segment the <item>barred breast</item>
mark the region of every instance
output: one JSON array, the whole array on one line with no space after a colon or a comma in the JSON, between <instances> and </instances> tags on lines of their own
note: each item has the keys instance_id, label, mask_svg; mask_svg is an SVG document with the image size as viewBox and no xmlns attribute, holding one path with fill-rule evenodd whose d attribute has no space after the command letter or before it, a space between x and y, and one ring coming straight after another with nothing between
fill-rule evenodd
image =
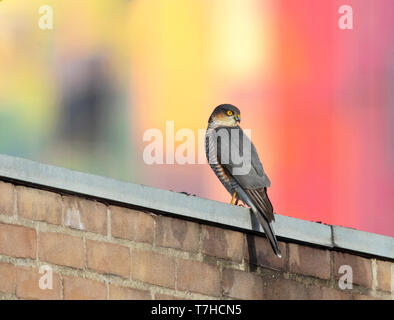
<instances>
[{"instance_id":1,"label":"barred breast","mask_svg":"<svg viewBox=\"0 0 394 320\"><path fill-rule=\"evenodd\" d=\"M218 157L217 152L215 130L209 127L206 132L205 141L206 156L209 164L212 169L221 182L230 194L232 195L237 188L238 184L234 178L228 173L220 163Z\"/></svg>"}]
</instances>

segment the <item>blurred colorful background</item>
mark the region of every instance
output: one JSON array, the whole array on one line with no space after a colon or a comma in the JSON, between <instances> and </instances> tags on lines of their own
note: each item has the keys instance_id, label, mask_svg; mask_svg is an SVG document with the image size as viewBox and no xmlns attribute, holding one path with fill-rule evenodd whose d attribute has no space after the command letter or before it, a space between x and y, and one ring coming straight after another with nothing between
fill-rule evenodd
<instances>
[{"instance_id":1,"label":"blurred colorful background","mask_svg":"<svg viewBox=\"0 0 394 320\"><path fill-rule=\"evenodd\" d=\"M252 137L272 184L269 193L276 213L303 219L355 228L361 230L394 236L394 2L390 0L224 0L67 0L2 0L0 4L0 153L22 157L46 163L170 190L194 194L201 197L228 202L230 197L206 164L146 165L141 157L146 143L142 138L145 131L152 128L165 129L166 121L174 121L175 129L190 128L195 132L206 127L208 117L215 106L222 103L232 103L241 109L242 127L251 129ZM339 7L345 3L353 8L353 30L342 30L338 27ZM53 7L53 30L41 30L38 24L42 4Z\"/></svg>"}]
</instances>

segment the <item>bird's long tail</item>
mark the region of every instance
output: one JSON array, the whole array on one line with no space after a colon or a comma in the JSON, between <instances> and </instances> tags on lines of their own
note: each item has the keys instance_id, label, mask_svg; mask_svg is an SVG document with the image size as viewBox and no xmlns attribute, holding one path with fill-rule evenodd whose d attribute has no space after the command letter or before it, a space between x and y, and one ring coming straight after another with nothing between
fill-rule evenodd
<instances>
[{"instance_id":1,"label":"bird's long tail","mask_svg":"<svg viewBox=\"0 0 394 320\"><path fill-rule=\"evenodd\" d=\"M262 216L260 212L251 208L253 212L256 216L259 222L263 228L266 235L275 254L281 259L282 255L275 235L272 224L271 222L267 222Z\"/></svg>"},{"instance_id":2,"label":"bird's long tail","mask_svg":"<svg viewBox=\"0 0 394 320\"><path fill-rule=\"evenodd\" d=\"M275 235L273 228L272 222L269 222L257 208L252 201L248 195L241 189L240 188L237 192L241 200L249 206L254 214L262 227L269 242L275 254L281 259L282 255Z\"/></svg>"}]
</instances>

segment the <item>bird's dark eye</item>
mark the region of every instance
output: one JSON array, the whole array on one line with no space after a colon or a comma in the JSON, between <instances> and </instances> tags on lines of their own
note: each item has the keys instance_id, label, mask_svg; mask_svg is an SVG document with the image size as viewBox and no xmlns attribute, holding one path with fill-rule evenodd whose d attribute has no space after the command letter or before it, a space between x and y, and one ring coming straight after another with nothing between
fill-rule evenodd
<instances>
[{"instance_id":1,"label":"bird's dark eye","mask_svg":"<svg viewBox=\"0 0 394 320\"><path fill-rule=\"evenodd\" d=\"M227 113L228 116L232 116L233 114L234 113L230 110L228 110Z\"/></svg>"}]
</instances>

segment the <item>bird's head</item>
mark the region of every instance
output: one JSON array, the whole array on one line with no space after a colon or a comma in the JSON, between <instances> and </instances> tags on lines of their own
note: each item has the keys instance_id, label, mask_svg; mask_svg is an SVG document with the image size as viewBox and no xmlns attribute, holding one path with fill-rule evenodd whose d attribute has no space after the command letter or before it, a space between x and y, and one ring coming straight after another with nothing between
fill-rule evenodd
<instances>
[{"instance_id":1,"label":"bird's head","mask_svg":"<svg viewBox=\"0 0 394 320\"><path fill-rule=\"evenodd\" d=\"M231 127L237 127L240 121L240 110L236 107L230 104L224 104L217 106L212 113L210 117L208 122L211 126L218 127L224 126Z\"/></svg>"}]
</instances>

